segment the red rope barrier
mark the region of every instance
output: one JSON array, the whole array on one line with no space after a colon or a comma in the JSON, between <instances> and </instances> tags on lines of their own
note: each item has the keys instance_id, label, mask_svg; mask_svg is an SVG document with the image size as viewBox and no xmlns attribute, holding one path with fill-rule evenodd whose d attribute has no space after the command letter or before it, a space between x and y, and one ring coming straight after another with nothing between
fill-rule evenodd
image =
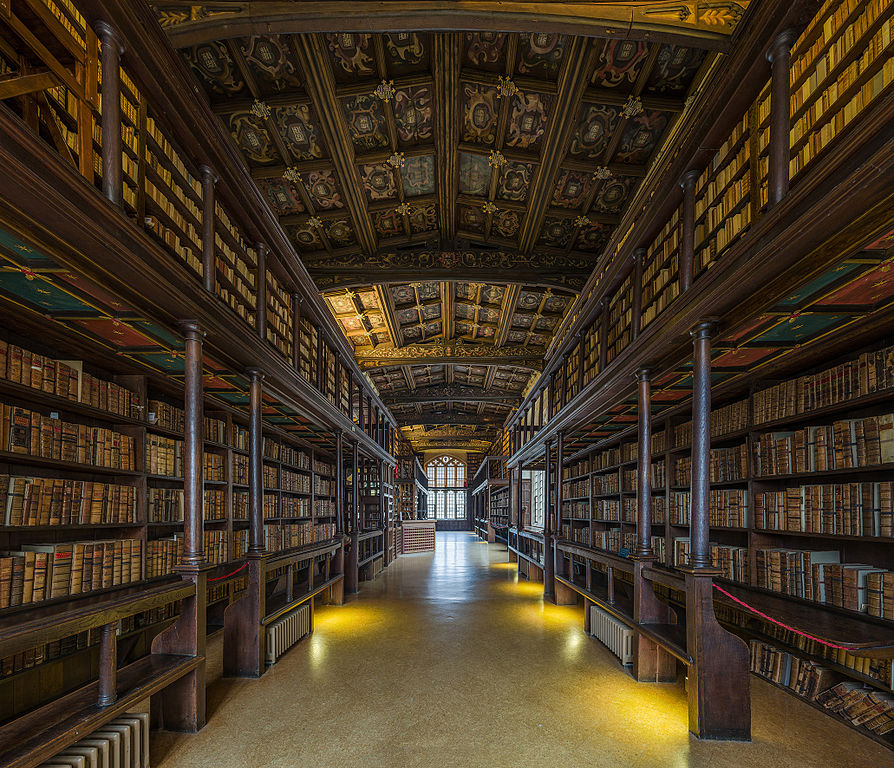
<instances>
[{"instance_id":1,"label":"red rope barrier","mask_svg":"<svg viewBox=\"0 0 894 768\"><path fill-rule=\"evenodd\" d=\"M753 613L774 624L805 638L812 640L825 646L837 649L845 650L856 654L860 650L854 646L839 645L821 639L799 630L771 617L731 594L719 586L715 582L714 588L735 602Z\"/></svg>"},{"instance_id":2,"label":"red rope barrier","mask_svg":"<svg viewBox=\"0 0 894 768\"><path fill-rule=\"evenodd\" d=\"M227 579L237 574L243 570L247 567L247 562L241 566L237 569L228 574L220 577L206 579L210 582Z\"/></svg>"}]
</instances>

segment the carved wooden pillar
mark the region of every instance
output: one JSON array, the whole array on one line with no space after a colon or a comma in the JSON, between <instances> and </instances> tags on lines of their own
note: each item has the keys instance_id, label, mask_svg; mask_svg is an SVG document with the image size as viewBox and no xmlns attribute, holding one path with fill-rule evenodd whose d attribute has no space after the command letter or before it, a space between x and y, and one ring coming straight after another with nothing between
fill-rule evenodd
<instances>
[{"instance_id":1,"label":"carved wooden pillar","mask_svg":"<svg viewBox=\"0 0 894 768\"><path fill-rule=\"evenodd\" d=\"M695 187L700 171L692 170L684 174L681 184L683 192L681 219L680 264L679 268L680 276L680 288L681 292L688 290L692 286L694 270L694 242L695 220Z\"/></svg>"},{"instance_id":2,"label":"carved wooden pillar","mask_svg":"<svg viewBox=\"0 0 894 768\"><path fill-rule=\"evenodd\" d=\"M183 466L184 474L184 543L181 564L191 566L198 566L204 562L203 517L204 498L203 425L203 338L204 334L196 322L188 321L181 324L185 339L185 381Z\"/></svg>"},{"instance_id":3,"label":"carved wooden pillar","mask_svg":"<svg viewBox=\"0 0 894 768\"><path fill-rule=\"evenodd\" d=\"M217 176L212 168L203 164L199 169L201 176L203 213L202 228L202 248L203 284L206 290L212 293L216 291L215 229L215 204L216 194L215 187L217 180Z\"/></svg>"},{"instance_id":4,"label":"carved wooden pillar","mask_svg":"<svg viewBox=\"0 0 894 768\"><path fill-rule=\"evenodd\" d=\"M637 475L637 545L634 553L637 557L646 558L652 556L651 531L651 417L649 368L642 368L637 371L638 389L638 452Z\"/></svg>"},{"instance_id":5,"label":"carved wooden pillar","mask_svg":"<svg viewBox=\"0 0 894 768\"><path fill-rule=\"evenodd\" d=\"M552 442L548 441L545 446L544 505L543 554L544 599L553 602L555 598L555 588L552 519L550 500L552 494L550 485L554 481L552 475Z\"/></svg>"},{"instance_id":6,"label":"carved wooden pillar","mask_svg":"<svg viewBox=\"0 0 894 768\"><path fill-rule=\"evenodd\" d=\"M770 109L768 180L768 198L769 206L773 206L784 198L789 188L791 99L790 88L790 50L795 38L793 30L786 30L776 37L767 53L767 57L771 64Z\"/></svg>"},{"instance_id":7,"label":"carved wooden pillar","mask_svg":"<svg viewBox=\"0 0 894 768\"><path fill-rule=\"evenodd\" d=\"M701 322L691 331L694 347L692 419L691 494L690 563L693 568L710 567L711 563L709 547L709 499L711 384L711 364L710 353L713 322Z\"/></svg>"},{"instance_id":8,"label":"carved wooden pillar","mask_svg":"<svg viewBox=\"0 0 894 768\"><path fill-rule=\"evenodd\" d=\"M359 497L360 473L359 442L354 441L353 445L352 460L352 491L350 549L348 553L345 571L345 589L347 593L354 594L358 592L359 578Z\"/></svg>"},{"instance_id":9,"label":"carved wooden pillar","mask_svg":"<svg viewBox=\"0 0 894 768\"><path fill-rule=\"evenodd\" d=\"M257 256L256 315L256 329L259 337L266 340L267 312L266 258L268 250L265 244L259 242L256 246Z\"/></svg>"},{"instance_id":10,"label":"carved wooden pillar","mask_svg":"<svg viewBox=\"0 0 894 768\"><path fill-rule=\"evenodd\" d=\"M203 445L204 435L203 412L203 372L202 363L203 333L195 320L180 323L185 340L184 454L184 544L180 562L176 569L183 579L195 584L195 593L181 602L180 613L175 623L156 636L151 643L151 653L204 657L206 645L207 572L210 567L205 561L203 532L204 478ZM203 660L195 669L152 698L160 712L164 727L169 730L192 732L199 730L205 724L205 664Z\"/></svg>"},{"instance_id":11,"label":"carved wooden pillar","mask_svg":"<svg viewBox=\"0 0 894 768\"><path fill-rule=\"evenodd\" d=\"M633 256L634 265L632 307L632 338L636 339L641 329L643 266L646 254L646 249L642 247L635 249Z\"/></svg>"},{"instance_id":12,"label":"carved wooden pillar","mask_svg":"<svg viewBox=\"0 0 894 768\"><path fill-rule=\"evenodd\" d=\"M249 513L250 517L249 538L249 552L262 553L266 550L264 540L263 511L263 497L264 493L263 476L262 394L263 375L259 369L253 368L248 371L250 378L249 472Z\"/></svg>"},{"instance_id":13,"label":"carved wooden pillar","mask_svg":"<svg viewBox=\"0 0 894 768\"><path fill-rule=\"evenodd\" d=\"M99 660L99 676L97 705L102 708L113 704L117 699L117 639L116 635L117 621L101 626Z\"/></svg>"},{"instance_id":14,"label":"carved wooden pillar","mask_svg":"<svg viewBox=\"0 0 894 768\"><path fill-rule=\"evenodd\" d=\"M122 206L123 189L122 148L120 104L120 58L124 52L123 40L112 26L102 20L95 26L101 45L102 83L101 82L102 112L101 122L102 140L101 154L102 166L102 190L105 197L116 206Z\"/></svg>"}]
</instances>

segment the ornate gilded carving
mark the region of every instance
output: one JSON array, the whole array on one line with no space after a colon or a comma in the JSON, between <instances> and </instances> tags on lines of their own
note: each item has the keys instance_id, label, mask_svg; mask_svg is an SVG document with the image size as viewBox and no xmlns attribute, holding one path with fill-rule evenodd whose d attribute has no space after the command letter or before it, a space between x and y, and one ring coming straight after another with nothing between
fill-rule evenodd
<instances>
[{"instance_id":1,"label":"ornate gilded carving","mask_svg":"<svg viewBox=\"0 0 894 768\"><path fill-rule=\"evenodd\" d=\"M411 344L398 348L381 346L356 352L356 357L361 367L366 369L394 365L408 365L424 363L471 362L512 365L539 371L543 369L543 357L544 349L530 348L523 346L506 346L497 348L489 344L465 343L459 340L453 341L418 344Z\"/></svg>"}]
</instances>

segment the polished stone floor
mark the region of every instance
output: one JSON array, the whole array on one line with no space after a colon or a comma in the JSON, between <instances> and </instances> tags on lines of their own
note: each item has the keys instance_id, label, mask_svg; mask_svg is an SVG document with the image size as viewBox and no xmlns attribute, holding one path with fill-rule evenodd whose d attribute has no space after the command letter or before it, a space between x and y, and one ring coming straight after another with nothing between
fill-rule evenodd
<instances>
[{"instance_id":1,"label":"polished stone floor","mask_svg":"<svg viewBox=\"0 0 894 768\"><path fill-rule=\"evenodd\" d=\"M784 692L758 680L752 680L754 741L749 744L699 742L688 735L685 697L680 686L637 684L623 672L615 657L583 632L582 609L544 605L541 585L517 581L514 566L508 565L505 547L481 542L467 533L441 533L435 555L403 556L373 583L362 583L359 598L342 607L322 607L316 613L316 630L257 681L220 680L209 689L209 723L198 736L159 734L153 738L153 768L208 768L413 767L506 766L664 768L894 768L893 754Z\"/></svg>"}]
</instances>

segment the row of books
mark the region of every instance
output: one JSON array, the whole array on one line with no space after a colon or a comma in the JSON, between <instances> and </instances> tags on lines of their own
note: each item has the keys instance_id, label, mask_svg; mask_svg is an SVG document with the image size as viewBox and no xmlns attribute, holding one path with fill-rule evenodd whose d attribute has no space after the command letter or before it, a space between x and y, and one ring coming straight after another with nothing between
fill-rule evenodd
<instances>
[{"instance_id":1,"label":"row of books","mask_svg":"<svg viewBox=\"0 0 894 768\"><path fill-rule=\"evenodd\" d=\"M793 431L775 431L762 434L754 445L754 467L756 476L789 474L802 472L818 472L872 466L894 462L894 414L884 414L865 418L838 420L831 425L811 426Z\"/></svg>"},{"instance_id":2,"label":"row of books","mask_svg":"<svg viewBox=\"0 0 894 768\"><path fill-rule=\"evenodd\" d=\"M837 405L894 387L894 346L861 354L857 359L843 363L820 372L792 379L756 393L753 398L754 406L754 424L787 418L818 409Z\"/></svg>"},{"instance_id":3,"label":"row of books","mask_svg":"<svg viewBox=\"0 0 894 768\"><path fill-rule=\"evenodd\" d=\"M200 277L204 272L203 263L200 257L200 251L195 244L181 238L179 231L169 227L158 217L151 215L147 215L143 218L145 228L151 233L174 255L183 262ZM137 195L125 184L124 201L132 208L137 208ZM144 184L148 197L157 200L164 198L148 180ZM192 224L185 224L189 232L197 238L198 237Z\"/></svg>"},{"instance_id":4,"label":"row of books","mask_svg":"<svg viewBox=\"0 0 894 768\"><path fill-rule=\"evenodd\" d=\"M19 454L129 471L134 469L134 439L110 429L63 421L19 406L3 404L0 414L0 449Z\"/></svg>"},{"instance_id":5,"label":"row of books","mask_svg":"<svg viewBox=\"0 0 894 768\"><path fill-rule=\"evenodd\" d=\"M99 541L83 541L49 544L26 544L18 551L7 551L0 553L0 608L65 597L129 583L141 579L142 559L142 542L136 538Z\"/></svg>"},{"instance_id":6,"label":"row of books","mask_svg":"<svg viewBox=\"0 0 894 768\"><path fill-rule=\"evenodd\" d=\"M749 561L749 550L745 547L732 546L709 542L709 548L712 567L720 569L724 578L743 583L748 583ZM691 542L689 537L676 537L674 541L674 565L678 567L690 565Z\"/></svg>"},{"instance_id":7,"label":"row of books","mask_svg":"<svg viewBox=\"0 0 894 768\"><path fill-rule=\"evenodd\" d=\"M820 705L856 725L878 735L883 735L894 731L894 695L870 687L853 681L844 681L817 695L815 700Z\"/></svg>"},{"instance_id":8,"label":"row of books","mask_svg":"<svg viewBox=\"0 0 894 768\"><path fill-rule=\"evenodd\" d=\"M828 689L841 676L813 661L801 658L781 649L758 640L750 640L751 668L752 672L792 691L811 702L822 692Z\"/></svg>"},{"instance_id":9,"label":"row of books","mask_svg":"<svg viewBox=\"0 0 894 768\"><path fill-rule=\"evenodd\" d=\"M276 551L303 546L319 542L327 541L335 537L335 523L317 523L307 522L305 523L275 524L264 526L265 546L269 551Z\"/></svg>"},{"instance_id":10,"label":"row of books","mask_svg":"<svg viewBox=\"0 0 894 768\"><path fill-rule=\"evenodd\" d=\"M709 494L709 524L713 527L747 528L749 501L747 489L712 489ZM671 492L670 501L670 521L672 525L687 526L691 524L691 492Z\"/></svg>"},{"instance_id":11,"label":"row of books","mask_svg":"<svg viewBox=\"0 0 894 768\"><path fill-rule=\"evenodd\" d=\"M781 626L737 613L733 622L743 627L750 624L756 624L759 632L770 637L785 647L794 649L801 654L853 670L857 673L873 679L889 688L894 688L894 660L855 655L840 647L830 647L800 633L785 629Z\"/></svg>"},{"instance_id":12,"label":"row of books","mask_svg":"<svg viewBox=\"0 0 894 768\"><path fill-rule=\"evenodd\" d=\"M0 378L118 415L134 418L141 418L141 408L139 398L137 394L113 382L95 377L84 371L82 361L72 360L58 360L7 342L0 339Z\"/></svg>"},{"instance_id":13,"label":"row of books","mask_svg":"<svg viewBox=\"0 0 894 768\"><path fill-rule=\"evenodd\" d=\"M790 172L794 169L795 174L805 167L820 151L877 98L889 88L894 78L894 61L889 54L894 34L894 19L889 18L881 24L870 40L861 43L859 56L854 58L821 93L814 94L799 118L792 122L790 140L793 147L801 145L798 151L792 153ZM845 49L845 45L833 47Z\"/></svg>"},{"instance_id":14,"label":"row of books","mask_svg":"<svg viewBox=\"0 0 894 768\"><path fill-rule=\"evenodd\" d=\"M731 447L711 448L709 459L709 476L710 482L714 483L744 480L748 475L748 453L746 445L744 443ZM677 458L674 468L674 484L678 486L687 486L691 484L691 475L692 461L690 456Z\"/></svg>"},{"instance_id":15,"label":"row of books","mask_svg":"<svg viewBox=\"0 0 894 768\"><path fill-rule=\"evenodd\" d=\"M593 531L592 534L594 547L617 553L623 550L633 551L636 546L636 533L623 532L616 528L605 531Z\"/></svg>"},{"instance_id":16,"label":"row of books","mask_svg":"<svg viewBox=\"0 0 894 768\"><path fill-rule=\"evenodd\" d=\"M835 535L886 537L894 537L894 482L878 482L810 485L796 486L777 491L756 492L754 500L754 528Z\"/></svg>"},{"instance_id":17,"label":"row of books","mask_svg":"<svg viewBox=\"0 0 894 768\"><path fill-rule=\"evenodd\" d=\"M7 526L91 525L121 523L133 523L137 522L136 487L70 479L1 475L0 477L0 520Z\"/></svg>"},{"instance_id":18,"label":"row of books","mask_svg":"<svg viewBox=\"0 0 894 768\"><path fill-rule=\"evenodd\" d=\"M562 491L563 499L587 497L590 495L590 481L588 477L584 479L568 481L564 482ZM596 479L594 477L594 484Z\"/></svg>"},{"instance_id":19,"label":"row of books","mask_svg":"<svg viewBox=\"0 0 894 768\"><path fill-rule=\"evenodd\" d=\"M208 564L217 565L241 559L245 555L248 545L248 531L243 529L229 532L225 530L204 530L203 535L204 558ZM169 537L151 540L146 543L147 552L146 563L146 578L155 578L171 574L181 559L183 548L183 534L178 533Z\"/></svg>"},{"instance_id":20,"label":"row of books","mask_svg":"<svg viewBox=\"0 0 894 768\"><path fill-rule=\"evenodd\" d=\"M306 474L300 474L284 468L281 468L279 472L279 487L283 490L294 492L310 494L312 485L311 482L311 476Z\"/></svg>"},{"instance_id":21,"label":"row of books","mask_svg":"<svg viewBox=\"0 0 894 768\"><path fill-rule=\"evenodd\" d=\"M147 490L148 500L148 522L180 522L184 520L184 489L176 489L152 487ZM226 499L226 492L221 489L206 489L203 494L204 504L203 520L221 520L227 518Z\"/></svg>"},{"instance_id":22,"label":"row of books","mask_svg":"<svg viewBox=\"0 0 894 768\"><path fill-rule=\"evenodd\" d=\"M749 424L749 403L747 399L734 402L722 407L712 410L710 417L710 436L715 437L740 431L746 429Z\"/></svg>"},{"instance_id":23,"label":"row of books","mask_svg":"<svg viewBox=\"0 0 894 768\"><path fill-rule=\"evenodd\" d=\"M880 607L873 609L883 613L884 599L884 589L887 584L886 569L867 564L853 563L842 563L840 551L821 551L780 548L763 548L755 550L755 585L774 591L859 612L868 612L870 600L880 601ZM871 595L870 584L875 588L875 596Z\"/></svg>"}]
</instances>

